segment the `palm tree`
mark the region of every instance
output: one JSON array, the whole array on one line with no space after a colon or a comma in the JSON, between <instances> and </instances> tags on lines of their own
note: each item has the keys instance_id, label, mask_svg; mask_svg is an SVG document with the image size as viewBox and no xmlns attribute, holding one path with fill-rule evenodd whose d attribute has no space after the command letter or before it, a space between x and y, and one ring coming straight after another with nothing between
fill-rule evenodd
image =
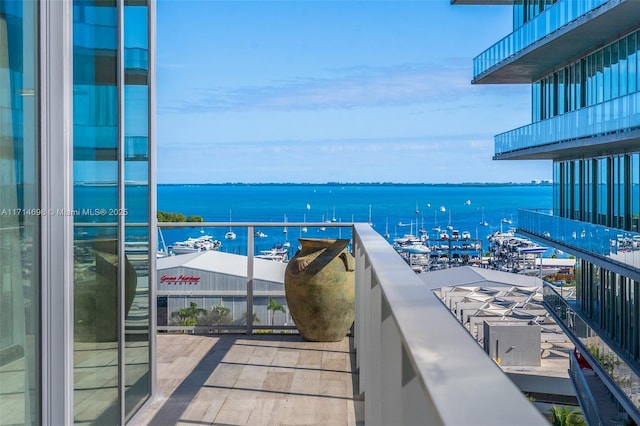
<instances>
[{"instance_id":1,"label":"palm tree","mask_svg":"<svg viewBox=\"0 0 640 426\"><path fill-rule=\"evenodd\" d=\"M191 302L190 307L186 308L182 308L178 311L173 312L171 315L172 318L177 319L180 325L185 325L189 326L196 325L199 317L203 315L207 315L208 311L204 309L199 308L195 302Z\"/></svg>"},{"instance_id":2,"label":"palm tree","mask_svg":"<svg viewBox=\"0 0 640 426\"><path fill-rule=\"evenodd\" d=\"M279 304L271 297L269 297L269 302L267 306L267 310L271 311L271 325L275 324L274 323L275 312L277 311L281 311L282 312L286 315L286 310L283 305Z\"/></svg>"},{"instance_id":3,"label":"palm tree","mask_svg":"<svg viewBox=\"0 0 640 426\"><path fill-rule=\"evenodd\" d=\"M580 411L576 409L571 410L570 408L566 407L559 407L554 405L551 410L550 421L552 426L586 426L586 422Z\"/></svg>"},{"instance_id":4,"label":"palm tree","mask_svg":"<svg viewBox=\"0 0 640 426\"><path fill-rule=\"evenodd\" d=\"M246 312L242 315L242 319L236 321L235 323L241 325L246 325L247 323L248 317ZM257 314L254 312L252 316L253 316L253 323L259 323L261 322Z\"/></svg>"}]
</instances>

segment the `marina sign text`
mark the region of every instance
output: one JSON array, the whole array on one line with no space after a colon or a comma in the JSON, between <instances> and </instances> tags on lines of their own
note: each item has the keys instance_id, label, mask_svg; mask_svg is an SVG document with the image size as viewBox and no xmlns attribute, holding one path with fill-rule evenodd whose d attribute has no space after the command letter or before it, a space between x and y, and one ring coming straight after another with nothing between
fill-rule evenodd
<instances>
[{"instance_id":1,"label":"marina sign text","mask_svg":"<svg viewBox=\"0 0 640 426\"><path fill-rule=\"evenodd\" d=\"M196 285L200 283L201 277L194 276L188 275L173 276L163 275L160 281L161 283L165 283L169 285Z\"/></svg>"}]
</instances>

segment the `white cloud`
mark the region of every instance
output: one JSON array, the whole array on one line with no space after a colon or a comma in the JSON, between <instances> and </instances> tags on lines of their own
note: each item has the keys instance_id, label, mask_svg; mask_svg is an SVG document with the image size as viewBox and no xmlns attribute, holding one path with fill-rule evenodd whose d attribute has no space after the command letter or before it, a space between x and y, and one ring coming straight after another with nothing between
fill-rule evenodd
<instances>
[{"instance_id":1,"label":"white cloud","mask_svg":"<svg viewBox=\"0 0 640 426\"><path fill-rule=\"evenodd\" d=\"M445 64L428 63L416 64L408 64L386 67L353 67L328 71L326 77L299 77L276 81L259 86L217 87L194 89L189 99L172 106L160 105L160 111L170 113L201 113L213 111L291 110L327 109L331 108L346 109L361 107L377 107L422 104L446 104L458 102L462 98L470 98L488 89L484 86L473 86L469 84L469 68L450 62Z\"/></svg>"}]
</instances>

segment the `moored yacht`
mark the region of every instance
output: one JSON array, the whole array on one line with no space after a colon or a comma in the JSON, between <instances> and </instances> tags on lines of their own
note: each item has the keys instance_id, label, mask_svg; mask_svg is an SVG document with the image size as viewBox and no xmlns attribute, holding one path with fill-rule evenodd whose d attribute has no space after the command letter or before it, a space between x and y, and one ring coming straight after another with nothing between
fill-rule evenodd
<instances>
[{"instance_id":1,"label":"moored yacht","mask_svg":"<svg viewBox=\"0 0 640 426\"><path fill-rule=\"evenodd\" d=\"M214 239L208 235L203 235L196 238L189 238L185 241L179 241L168 247L168 252L178 255L210 250L218 250L222 245L220 241Z\"/></svg>"}]
</instances>

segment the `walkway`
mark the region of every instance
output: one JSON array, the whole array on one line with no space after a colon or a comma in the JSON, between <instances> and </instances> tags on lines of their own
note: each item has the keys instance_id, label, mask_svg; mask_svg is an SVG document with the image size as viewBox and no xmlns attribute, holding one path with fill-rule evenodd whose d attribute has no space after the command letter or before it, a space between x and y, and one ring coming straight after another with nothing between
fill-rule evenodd
<instances>
[{"instance_id":1,"label":"walkway","mask_svg":"<svg viewBox=\"0 0 640 426\"><path fill-rule=\"evenodd\" d=\"M157 399L145 410L136 416L131 424L138 425L347 425L364 424L364 402L358 398L357 384L358 376L355 370L351 339L347 338L338 343L321 343L305 342L296 334L270 335L211 335L163 334L158 336L157 375L158 391Z\"/></svg>"}]
</instances>

